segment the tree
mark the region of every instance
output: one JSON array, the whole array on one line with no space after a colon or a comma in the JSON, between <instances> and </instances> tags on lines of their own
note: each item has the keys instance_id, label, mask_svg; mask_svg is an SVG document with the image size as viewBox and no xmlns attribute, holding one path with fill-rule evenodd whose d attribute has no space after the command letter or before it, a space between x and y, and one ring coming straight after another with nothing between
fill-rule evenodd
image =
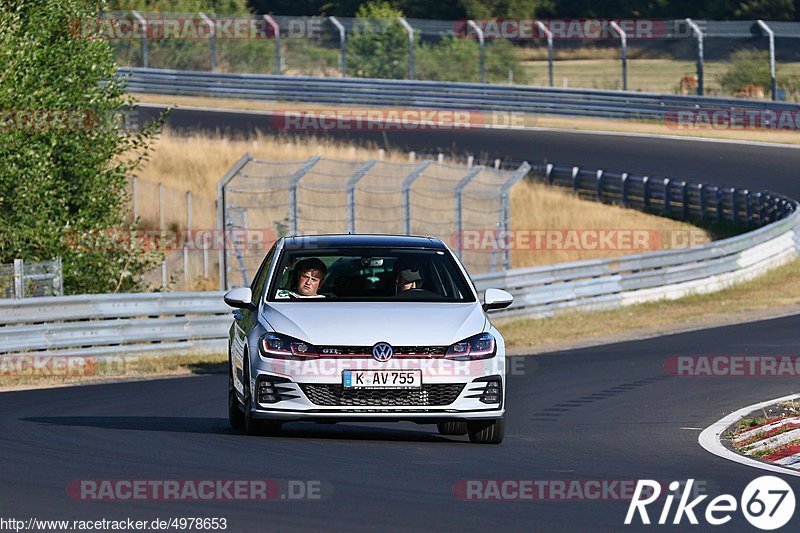
<instances>
[{"instance_id":1,"label":"tree","mask_svg":"<svg viewBox=\"0 0 800 533\"><path fill-rule=\"evenodd\" d=\"M397 19L403 17L403 12L393 8L384 0L374 0L361 5L356 14L357 19L353 32L348 39L348 53L347 57L348 71L353 75L361 77L399 79L404 78L408 71L408 34Z\"/></svg>"},{"instance_id":2,"label":"tree","mask_svg":"<svg viewBox=\"0 0 800 533\"><path fill-rule=\"evenodd\" d=\"M158 254L145 253L115 228L124 228L124 209L126 205L126 177L147 154L147 144L154 127L138 133L128 133L123 129L122 112L125 101L123 85L114 78L116 66L107 40L82 36L75 31L77 21L96 17L95 3L88 0L30 0L0 3L0 106L3 122L0 132L0 264L19 258L31 261L48 260L60 255L63 259L65 292L74 293L141 290L140 274L153 266Z\"/></svg>"}]
</instances>

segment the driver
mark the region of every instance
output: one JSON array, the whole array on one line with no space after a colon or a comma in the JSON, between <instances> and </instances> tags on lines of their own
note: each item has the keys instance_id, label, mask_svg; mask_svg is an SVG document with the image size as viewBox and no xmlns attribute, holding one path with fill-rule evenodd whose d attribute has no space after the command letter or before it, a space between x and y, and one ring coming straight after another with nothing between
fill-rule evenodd
<instances>
[{"instance_id":1,"label":"driver","mask_svg":"<svg viewBox=\"0 0 800 533\"><path fill-rule=\"evenodd\" d=\"M319 258L307 258L298 262L295 268L297 275L297 283L295 290L279 289L276 295L276 299L295 298L323 298L326 296L318 294L318 290L324 279L327 269L326 265Z\"/></svg>"},{"instance_id":2,"label":"driver","mask_svg":"<svg viewBox=\"0 0 800 533\"><path fill-rule=\"evenodd\" d=\"M397 274L395 279L396 293L400 293L409 290L420 288L423 281L421 274L421 270L418 265L411 263L403 263L398 266Z\"/></svg>"}]
</instances>

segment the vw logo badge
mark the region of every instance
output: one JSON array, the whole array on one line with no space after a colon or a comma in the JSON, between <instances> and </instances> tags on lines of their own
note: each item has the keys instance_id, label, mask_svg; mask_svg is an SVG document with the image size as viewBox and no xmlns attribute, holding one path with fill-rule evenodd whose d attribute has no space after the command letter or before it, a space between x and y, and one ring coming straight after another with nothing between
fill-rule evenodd
<instances>
[{"instance_id":1,"label":"vw logo badge","mask_svg":"<svg viewBox=\"0 0 800 533\"><path fill-rule=\"evenodd\" d=\"M380 362L385 362L392 358L393 354L393 349L388 343L382 342L373 346L372 350L372 354L374 359Z\"/></svg>"}]
</instances>

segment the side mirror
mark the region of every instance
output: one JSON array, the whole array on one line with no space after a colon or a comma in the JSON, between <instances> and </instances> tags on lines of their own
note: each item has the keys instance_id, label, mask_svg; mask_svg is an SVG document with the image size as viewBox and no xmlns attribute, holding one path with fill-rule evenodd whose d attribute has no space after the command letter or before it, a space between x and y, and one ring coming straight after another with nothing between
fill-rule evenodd
<instances>
[{"instance_id":1,"label":"side mirror","mask_svg":"<svg viewBox=\"0 0 800 533\"><path fill-rule=\"evenodd\" d=\"M248 287L234 289L228 292L224 296L224 300L227 305L234 308L246 309L252 311L256 311L256 306L252 301L252 290Z\"/></svg>"},{"instance_id":2,"label":"side mirror","mask_svg":"<svg viewBox=\"0 0 800 533\"><path fill-rule=\"evenodd\" d=\"M509 306L513 301L513 296L505 290L490 288L484 292L484 302L482 307L486 311L493 309L503 309Z\"/></svg>"}]
</instances>

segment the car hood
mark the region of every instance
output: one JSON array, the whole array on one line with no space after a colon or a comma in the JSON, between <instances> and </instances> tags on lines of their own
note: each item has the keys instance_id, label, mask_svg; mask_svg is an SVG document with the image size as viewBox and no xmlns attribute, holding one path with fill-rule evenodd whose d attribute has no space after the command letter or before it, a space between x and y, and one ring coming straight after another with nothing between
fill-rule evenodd
<instances>
[{"instance_id":1,"label":"car hood","mask_svg":"<svg viewBox=\"0 0 800 533\"><path fill-rule=\"evenodd\" d=\"M297 302L283 303L271 302L263 308L262 316L275 331L318 345L342 345L371 346L378 342L387 342L395 346L413 345L442 346L449 345L484 331L486 319L479 303L434 303L400 302L390 304L374 302Z\"/></svg>"}]
</instances>

